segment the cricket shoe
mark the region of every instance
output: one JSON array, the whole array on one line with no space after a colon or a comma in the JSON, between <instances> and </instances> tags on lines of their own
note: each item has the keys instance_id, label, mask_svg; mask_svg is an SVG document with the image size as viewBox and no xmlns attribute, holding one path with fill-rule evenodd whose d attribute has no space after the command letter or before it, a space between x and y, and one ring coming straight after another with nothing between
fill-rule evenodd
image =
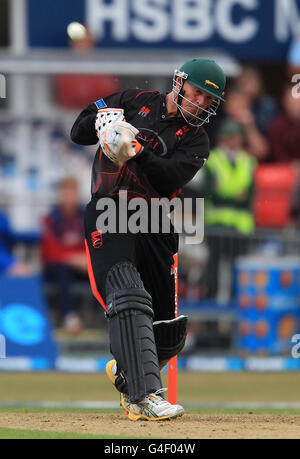
<instances>
[{"instance_id":1,"label":"cricket shoe","mask_svg":"<svg viewBox=\"0 0 300 459\"><path fill-rule=\"evenodd\" d=\"M141 420L155 421L166 420L178 417L183 415L184 411L183 407L180 405L173 405L168 402L164 398L161 393L168 389L160 389L154 393L149 394L140 402L136 404L130 404L129 397L122 394L121 403L125 411L127 411L129 419L134 421Z\"/></svg>"}]
</instances>

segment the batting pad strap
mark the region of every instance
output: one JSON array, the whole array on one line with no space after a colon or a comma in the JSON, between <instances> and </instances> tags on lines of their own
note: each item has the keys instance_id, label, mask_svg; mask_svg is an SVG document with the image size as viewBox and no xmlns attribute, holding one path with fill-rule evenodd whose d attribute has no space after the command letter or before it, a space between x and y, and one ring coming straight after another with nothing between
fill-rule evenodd
<instances>
[{"instance_id":1,"label":"batting pad strap","mask_svg":"<svg viewBox=\"0 0 300 459\"><path fill-rule=\"evenodd\" d=\"M182 315L174 319L163 321L158 321L153 323L153 327L154 333L157 349L159 364L161 369L167 364L170 359L178 354L183 348L185 343L187 332L187 316Z\"/></svg>"},{"instance_id":2,"label":"batting pad strap","mask_svg":"<svg viewBox=\"0 0 300 459\"><path fill-rule=\"evenodd\" d=\"M153 318L152 299L149 293L145 290L139 273L133 263L127 262L122 262L114 265L108 272L106 280L106 288L108 316L110 318L119 313L127 309L136 309L148 315Z\"/></svg>"},{"instance_id":3,"label":"batting pad strap","mask_svg":"<svg viewBox=\"0 0 300 459\"><path fill-rule=\"evenodd\" d=\"M152 308L152 301L151 297L145 290L137 289L123 289L116 292L111 293L108 297L107 308L107 315L110 319L117 314L118 314L129 309L133 310L137 310L143 313L148 315L153 318L154 314Z\"/></svg>"}]
</instances>

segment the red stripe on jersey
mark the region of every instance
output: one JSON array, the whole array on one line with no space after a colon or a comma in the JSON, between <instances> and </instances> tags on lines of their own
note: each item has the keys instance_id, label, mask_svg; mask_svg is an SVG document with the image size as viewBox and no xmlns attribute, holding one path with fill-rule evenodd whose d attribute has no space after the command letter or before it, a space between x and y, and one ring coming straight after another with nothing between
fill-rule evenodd
<instances>
[{"instance_id":1,"label":"red stripe on jersey","mask_svg":"<svg viewBox=\"0 0 300 459\"><path fill-rule=\"evenodd\" d=\"M159 94L159 92L157 91L141 91L141 92L137 94L135 98L139 97L141 94L146 93L150 93Z\"/></svg>"},{"instance_id":2,"label":"red stripe on jersey","mask_svg":"<svg viewBox=\"0 0 300 459\"><path fill-rule=\"evenodd\" d=\"M88 272L91 288L93 293L95 297L101 305L105 310L107 313L107 309L105 304L97 288L97 287L92 266L91 258L88 245L86 239L85 241L85 245L87 258L88 268Z\"/></svg>"},{"instance_id":3,"label":"red stripe on jersey","mask_svg":"<svg viewBox=\"0 0 300 459\"><path fill-rule=\"evenodd\" d=\"M181 194L182 190L183 189L180 189L178 190L172 194L169 198L171 200Z\"/></svg>"}]
</instances>

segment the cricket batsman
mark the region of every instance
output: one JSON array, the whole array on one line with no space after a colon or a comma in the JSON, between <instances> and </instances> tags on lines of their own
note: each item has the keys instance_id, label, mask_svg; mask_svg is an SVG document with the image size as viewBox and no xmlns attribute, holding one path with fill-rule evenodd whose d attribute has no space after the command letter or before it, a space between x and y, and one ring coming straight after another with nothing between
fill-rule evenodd
<instances>
[{"instance_id":1,"label":"cricket batsman","mask_svg":"<svg viewBox=\"0 0 300 459\"><path fill-rule=\"evenodd\" d=\"M203 127L216 112L219 105L223 100L226 78L222 69L211 59L195 58L183 64L181 68L174 72L172 91L165 95L156 91L127 90L110 95L91 104L80 113L71 130L71 137L74 142L83 145L100 144L96 152L92 173L92 197L85 211L85 231L89 276L93 294L104 309L108 323L111 353L115 358L107 363L106 371L110 380L121 394L121 404L131 420L144 420L157 421L181 416L184 411L183 406L170 404L164 397L160 374L161 368L185 346L187 316L175 317L175 288L173 264L173 255L178 252L178 235L173 228L166 234L159 225L159 231L124 231L124 222L119 221L131 215L117 212L116 231L104 231L99 222L104 210L100 200L110 198L120 210L125 190L128 209L133 198L141 198L147 201L151 212L151 198L172 198L179 195L182 187L190 181L209 157L209 139Z\"/></svg>"}]
</instances>

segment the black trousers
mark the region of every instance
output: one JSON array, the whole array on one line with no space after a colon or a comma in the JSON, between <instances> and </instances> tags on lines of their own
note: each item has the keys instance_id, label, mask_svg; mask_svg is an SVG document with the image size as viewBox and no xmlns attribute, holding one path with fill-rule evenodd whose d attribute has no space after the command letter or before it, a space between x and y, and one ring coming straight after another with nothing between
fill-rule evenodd
<instances>
[{"instance_id":1,"label":"black trousers","mask_svg":"<svg viewBox=\"0 0 300 459\"><path fill-rule=\"evenodd\" d=\"M222 236L219 227L219 235L208 234L205 238L209 248L209 258L206 270L206 278L205 282L207 290L206 297L209 298L216 298L218 293L219 285L219 268L221 259L225 259L229 263L231 274L231 283L228 287L228 292L231 298L234 296L233 286L234 268L237 257L245 255L248 251L249 242L249 238L243 234L237 233L233 228L230 234L228 234L228 228L226 233Z\"/></svg>"},{"instance_id":2,"label":"black trousers","mask_svg":"<svg viewBox=\"0 0 300 459\"><path fill-rule=\"evenodd\" d=\"M93 198L87 206L85 214L85 233L90 281L93 293L104 309L106 300L106 276L112 266L120 262L132 262L136 267L140 275L146 290L151 296L154 313L154 320L167 320L175 317L175 281L173 268L174 262L173 256L178 250L178 234L173 231L169 233L141 233L133 234L129 232L123 233L101 233L101 229L96 226L97 219L101 212L96 209L98 198Z\"/></svg>"},{"instance_id":3,"label":"black trousers","mask_svg":"<svg viewBox=\"0 0 300 459\"><path fill-rule=\"evenodd\" d=\"M86 274L70 266L63 264L58 263L54 263L46 266L44 273L45 281L49 281L55 284L58 288L58 302L59 312L65 317L69 313L77 311L78 307L78 299L76 302L76 296L72 292L72 286L77 283L87 283L88 279Z\"/></svg>"}]
</instances>

